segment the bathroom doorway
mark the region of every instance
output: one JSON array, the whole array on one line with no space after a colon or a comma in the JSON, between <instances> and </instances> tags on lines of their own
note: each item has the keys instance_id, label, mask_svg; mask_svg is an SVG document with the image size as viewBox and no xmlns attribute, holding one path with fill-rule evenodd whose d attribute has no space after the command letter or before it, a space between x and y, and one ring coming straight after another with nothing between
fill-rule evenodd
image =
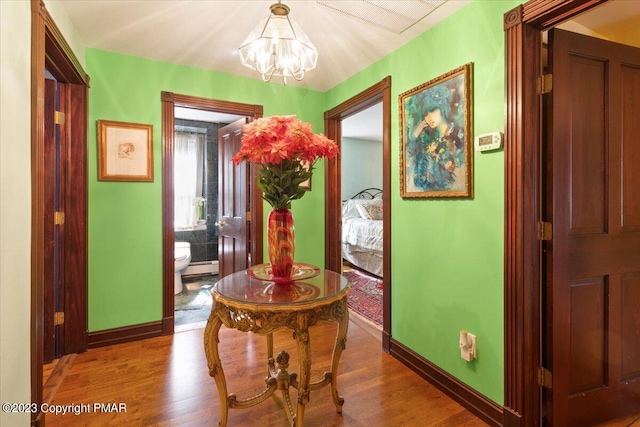
<instances>
[{"instance_id":1,"label":"bathroom doorway","mask_svg":"<svg viewBox=\"0 0 640 427\"><path fill-rule=\"evenodd\" d=\"M224 195L218 193L219 166L222 161L218 153L218 131L224 124L239 118L250 121L262 116L262 106L229 102L163 92L162 97L163 133L163 317L162 328L165 335L180 330L203 326L210 311L210 304L203 296L208 298L211 288L217 279L216 275L224 265L224 258L218 256L219 209L218 202ZM177 151L187 149L176 143L176 131L191 135L189 139L202 142L202 154L193 156L202 158L201 173L194 175L201 177L196 189L191 192L190 200L183 201L180 210L176 206L176 199L183 191L176 188L182 176L176 176L176 164L182 154ZM246 223L247 235L254 236L246 248L254 262L262 262L262 221ZM177 279L175 252L175 241L189 243L189 262L180 275L182 286L179 293L187 299L176 301ZM251 191L249 204L253 207L251 216L262 218L261 195ZM246 176L243 182L249 182L253 179L249 168L244 172ZM203 320L199 318L199 312L206 315ZM176 311L177 306L187 309ZM190 298L187 293L194 293Z\"/></svg>"},{"instance_id":2,"label":"bathroom doorway","mask_svg":"<svg viewBox=\"0 0 640 427\"><path fill-rule=\"evenodd\" d=\"M219 179L218 131L230 123L245 118L243 116L176 106L174 110L175 125L174 130L174 222L176 253L176 273L174 278L175 296L174 315L176 332L204 327L211 309L211 288L218 279L218 225Z\"/></svg>"}]
</instances>

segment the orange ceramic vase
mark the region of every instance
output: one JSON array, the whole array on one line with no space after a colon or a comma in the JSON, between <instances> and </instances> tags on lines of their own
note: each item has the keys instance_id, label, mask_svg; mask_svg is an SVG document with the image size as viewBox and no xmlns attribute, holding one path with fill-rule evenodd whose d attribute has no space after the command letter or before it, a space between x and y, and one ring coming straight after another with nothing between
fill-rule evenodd
<instances>
[{"instance_id":1,"label":"orange ceramic vase","mask_svg":"<svg viewBox=\"0 0 640 427\"><path fill-rule=\"evenodd\" d=\"M293 216L289 209L274 209L269 214L268 218L267 231L269 258L272 270L273 281L277 284L289 284L293 283L292 275L295 249L295 236Z\"/></svg>"}]
</instances>

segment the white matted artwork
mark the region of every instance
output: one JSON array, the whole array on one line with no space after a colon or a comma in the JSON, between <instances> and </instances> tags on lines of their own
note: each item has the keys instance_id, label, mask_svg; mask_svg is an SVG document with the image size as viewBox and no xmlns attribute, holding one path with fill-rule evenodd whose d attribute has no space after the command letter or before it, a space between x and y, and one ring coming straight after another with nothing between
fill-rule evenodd
<instances>
[{"instance_id":1,"label":"white matted artwork","mask_svg":"<svg viewBox=\"0 0 640 427\"><path fill-rule=\"evenodd\" d=\"M305 190L306 191L311 191L311 180L312 176L310 174L308 179L299 184L299 187ZM311 164L307 161L303 161L302 164L303 168L307 170L308 172L311 168Z\"/></svg>"},{"instance_id":2,"label":"white matted artwork","mask_svg":"<svg viewBox=\"0 0 640 427\"><path fill-rule=\"evenodd\" d=\"M102 181L134 181L153 182L153 150L152 146L153 126L148 124L141 124L102 120L98 120L98 179Z\"/></svg>"}]
</instances>

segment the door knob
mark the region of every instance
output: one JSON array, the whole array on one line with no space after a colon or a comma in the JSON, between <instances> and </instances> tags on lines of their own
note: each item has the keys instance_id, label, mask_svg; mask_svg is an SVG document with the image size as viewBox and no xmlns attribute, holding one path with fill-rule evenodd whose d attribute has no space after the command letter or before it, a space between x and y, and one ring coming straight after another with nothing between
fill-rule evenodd
<instances>
[{"instance_id":1,"label":"door knob","mask_svg":"<svg viewBox=\"0 0 640 427\"><path fill-rule=\"evenodd\" d=\"M218 221L213 224L219 227L225 226L226 224L226 222L224 221Z\"/></svg>"}]
</instances>

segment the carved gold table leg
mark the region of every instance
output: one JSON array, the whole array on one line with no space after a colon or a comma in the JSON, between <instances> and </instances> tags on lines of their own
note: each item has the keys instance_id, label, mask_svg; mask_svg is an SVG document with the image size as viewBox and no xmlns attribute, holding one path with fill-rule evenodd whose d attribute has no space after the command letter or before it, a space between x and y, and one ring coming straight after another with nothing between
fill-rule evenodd
<instances>
[{"instance_id":1,"label":"carved gold table leg","mask_svg":"<svg viewBox=\"0 0 640 427\"><path fill-rule=\"evenodd\" d=\"M275 365L275 361L273 357L273 334L268 332L267 337L267 358L268 366L267 371L268 369L266 380L264 381L268 381L270 377L275 377L276 373Z\"/></svg>"},{"instance_id":2,"label":"carved gold table leg","mask_svg":"<svg viewBox=\"0 0 640 427\"><path fill-rule=\"evenodd\" d=\"M219 332L222 322L219 317L212 313L206 326L204 336L204 345L210 376L215 378L220 400L220 416L219 427L226 427L228 414L227 386L218 350L219 338Z\"/></svg>"},{"instance_id":3,"label":"carved gold table leg","mask_svg":"<svg viewBox=\"0 0 640 427\"><path fill-rule=\"evenodd\" d=\"M267 356L268 358L272 358L273 356L273 333L268 333L267 336Z\"/></svg>"},{"instance_id":4,"label":"carved gold table leg","mask_svg":"<svg viewBox=\"0 0 640 427\"><path fill-rule=\"evenodd\" d=\"M309 314L298 313L298 326L295 332L299 361L298 399L295 420L295 427L302 427L304 424L304 415L305 405L309 402L310 388L311 355L310 350L310 339L308 329Z\"/></svg>"},{"instance_id":5,"label":"carved gold table leg","mask_svg":"<svg viewBox=\"0 0 640 427\"><path fill-rule=\"evenodd\" d=\"M291 376L295 374L289 374L287 370L289 366L289 354L283 350L278 353L276 360L277 364L276 376L277 384L277 388L280 389L286 406L285 407L290 426L294 423L295 415L293 411L289 390L291 383Z\"/></svg>"},{"instance_id":6,"label":"carved gold table leg","mask_svg":"<svg viewBox=\"0 0 640 427\"><path fill-rule=\"evenodd\" d=\"M349 315L346 298L341 301L341 303L343 310L343 314L338 323L338 329L332 357L331 372L331 390L337 413L341 413L344 402L344 398L338 394L337 387L337 375L339 362L342 351L346 348L346 338L348 329Z\"/></svg>"}]
</instances>

